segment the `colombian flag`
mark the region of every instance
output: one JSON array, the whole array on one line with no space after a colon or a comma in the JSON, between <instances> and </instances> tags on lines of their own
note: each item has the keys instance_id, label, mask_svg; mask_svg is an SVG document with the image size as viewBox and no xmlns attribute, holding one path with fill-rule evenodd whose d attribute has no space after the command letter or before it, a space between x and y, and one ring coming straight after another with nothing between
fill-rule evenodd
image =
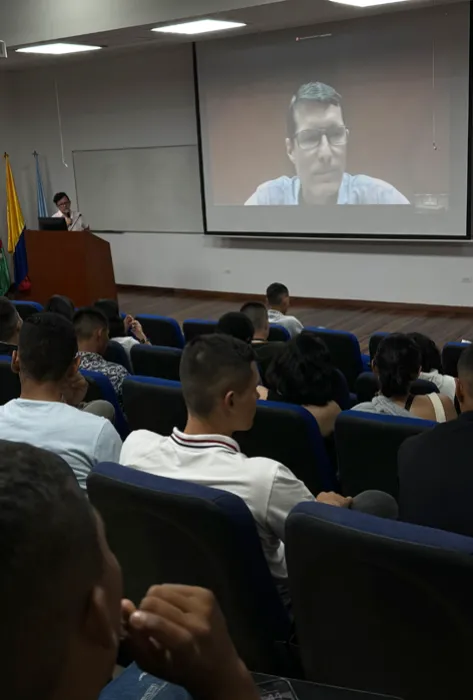
<instances>
[{"instance_id":1,"label":"colombian flag","mask_svg":"<svg viewBox=\"0 0 473 700\"><path fill-rule=\"evenodd\" d=\"M12 172L8 154L4 153L4 157L6 162L6 185L7 207L8 241L8 252L14 256L14 267L15 283L19 291L27 291L31 288L31 284L28 278L28 267L25 242L25 223L18 198Z\"/></svg>"}]
</instances>

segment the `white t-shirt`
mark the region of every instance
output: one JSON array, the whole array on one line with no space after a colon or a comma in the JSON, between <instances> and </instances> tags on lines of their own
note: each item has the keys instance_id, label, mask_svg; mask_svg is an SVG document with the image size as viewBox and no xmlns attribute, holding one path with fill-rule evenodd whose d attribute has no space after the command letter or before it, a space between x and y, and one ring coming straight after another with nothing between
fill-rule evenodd
<instances>
[{"instance_id":1,"label":"white t-shirt","mask_svg":"<svg viewBox=\"0 0 473 700\"><path fill-rule=\"evenodd\" d=\"M440 394L443 394L447 396L453 401L455 400L456 390L456 381L454 377L447 375L443 375L438 372L438 370L434 370L430 372L420 372L420 378L432 382L439 390Z\"/></svg>"},{"instance_id":2,"label":"white t-shirt","mask_svg":"<svg viewBox=\"0 0 473 700\"><path fill-rule=\"evenodd\" d=\"M275 461L265 458L249 458L242 454L238 445L233 439L218 435L186 435L175 429L171 437L166 437L144 430L133 432L124 443L120 459L121 464L160 476L189 482L230 492L243 499L254 517L265 555L273 577L280 579L288 578L283 544L286 518L294 507L302 501L315 501L314 497L289 469Z\"/></svg>"},{"instance_id":3,"label":"white t-shirt","mask_svg":"<svg viewBox=\"0 0 473 700\"><path fill-rule=\"evenodd\" d=\"M125 336L123 337L116 337L112 338L113 341L119 343L125 350L128 356L131 360L131 349L136 345L140 345L140 342L132 336Z\"/></svg>"},{"instance_id":4,"label":"white t-shirt","mask_svg":"<svg viewBox=\"0 0 473 700\"><path fill-rule=\"evenodd\" d=\"M296 336L301 333L304 329L303 325L296 317L282 314L282 313L276 310L270 309L268 312L268 319L270 323L278 324L282 326L287 329L291 337L292 338Z\"/></svg>"},{"instance_id":5,"label":"white t-shirt","mask_svg":"<svg viewBox=\"0 0 473 700\"><path fill-rule=\"evenodd\" d=\"M25 443L51 451L64 459L74 472L81 488L86 490L86 479L89 472L96 464L106 461L118 462L122 444L120 437L109 420L80 410L63 403L19 399L15 399L0 407L0 439Z\"/></svg>"}]
</instances>

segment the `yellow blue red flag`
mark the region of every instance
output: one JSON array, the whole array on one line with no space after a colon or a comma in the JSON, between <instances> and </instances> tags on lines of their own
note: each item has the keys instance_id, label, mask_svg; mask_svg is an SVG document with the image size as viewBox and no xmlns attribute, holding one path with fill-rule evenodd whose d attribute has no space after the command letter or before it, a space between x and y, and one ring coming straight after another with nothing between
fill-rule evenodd
<instances>
[{"instance_id":1,"label":"yellow blue red flag","mask_svg":"<svg viewBox=\"0 0 473 700\"><path fill-rule=\"evenodd\" d=\"M25 240L25 223L18 197L8 154L4 153L4 157L6 162L6 187L7 209L8 241L8 252L13 255L15 283L19 291L27 291L32 287L28 277L28 267Z\"/></svg>"}]
</instances>

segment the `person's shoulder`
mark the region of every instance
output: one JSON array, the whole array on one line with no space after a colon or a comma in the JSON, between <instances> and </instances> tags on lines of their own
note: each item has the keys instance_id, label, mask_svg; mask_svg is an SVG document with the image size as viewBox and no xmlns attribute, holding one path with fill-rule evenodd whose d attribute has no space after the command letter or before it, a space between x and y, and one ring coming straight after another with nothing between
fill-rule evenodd
<instances>
[{"instance_id":1,"label":"person's shoulder","mask_svg":"<svg viewBox=\"0 0 473 700\"><path fill-rule=\"evenodd\" d=\"M138 430L132 432L126 439L123 444L120 462L126 465L131 461L145 454L148 454L150 450L158 449L168 442L170 438L147 430Z\"/></svg>"},{"instance_id":2,"label":"person's shoulder","mask_svg":"<svg viewBox=\"0 0 473 700\"><path fill-rule=\"evenodd\" d=\"M351 191L357 195L359 204L409 204L409 200L391 184L381 179L362 174L352 175L344 174L348 179L348 184Z\"/></svg>"},{"instance_id":3,"label":"person's shoulder","mask_svg":"<svg viewBox=\"0 0 473 700\"><path fill-rule=\"evenodd\" d=\"M245 465L251 472L253 474L268 480L273 480L275 475L278 473L279 469L285 469L285 467L280 463L272 459L264 457L247 457L242 453L238 453L241 459Z\"/></svg>"},{"instance_id":4,"label":"person's shoulder","mask_svg":"<svg viewBox=\"0 0 473 700\"><path fill-rule=\"evenodd\" d=\"M58 218L62 217L62 215L60 211L55 212L52 216L52 218Z\"/></svg>"},{"instance_id":5,"label":"person's shoulder","mask_svg":"<svg viewBox=\"0 0 473 700\"><path fill-rule=\"evenodd\" d=\"M280 176L281 177L265 182L258 186L254 194L247 200L246 204L250 205L254 204L258 205L281 205L293 203L297 202L297 192L299 180L297 177Z\"/></svg>"},{"instance_id":6,"label":"person's shoulder","mask_svg":"<svg viewBox=\"0 0 473 700\"><path fill-rule=\"evenodd\" d=\"M375 413L377 412L373 402L369 401L371 402L363 402L354 406L350 411Z\"/></svg>"},{"instance_id":7,"label":"person's shoulder","mask_svg":"<svg viewBox=\"0 0 473 700\"><path fill-rule=\"evenodd\" d=\"M130 375L128 371L123 365L105 360L107 368L107 369L111 374L127 376Z\"/></svg>"}]
</instances>

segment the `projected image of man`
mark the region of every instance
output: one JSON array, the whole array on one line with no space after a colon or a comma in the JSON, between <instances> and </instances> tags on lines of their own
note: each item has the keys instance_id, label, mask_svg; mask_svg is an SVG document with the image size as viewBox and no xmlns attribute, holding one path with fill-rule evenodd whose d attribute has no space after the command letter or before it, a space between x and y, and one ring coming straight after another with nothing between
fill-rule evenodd
<instances>
[{"instance_id":1,"label":"projected image of man","mask_svg":"<svg viewBox=\"0 0 473 700\"><path fill-rule=\"evenodd\" d=\"M405 196L389 183L363 174L351 175L345 172L349 131L344 121L340 95L331 87L319 81L301 86L291 101L288 117L288 129L286 141L287 154L297 173L294 177L283 176L261 185L245 204L250 205L300 205L359 204L363 205L380 204L388 205L409 204Z\"/></svg>"}]
</instances>

